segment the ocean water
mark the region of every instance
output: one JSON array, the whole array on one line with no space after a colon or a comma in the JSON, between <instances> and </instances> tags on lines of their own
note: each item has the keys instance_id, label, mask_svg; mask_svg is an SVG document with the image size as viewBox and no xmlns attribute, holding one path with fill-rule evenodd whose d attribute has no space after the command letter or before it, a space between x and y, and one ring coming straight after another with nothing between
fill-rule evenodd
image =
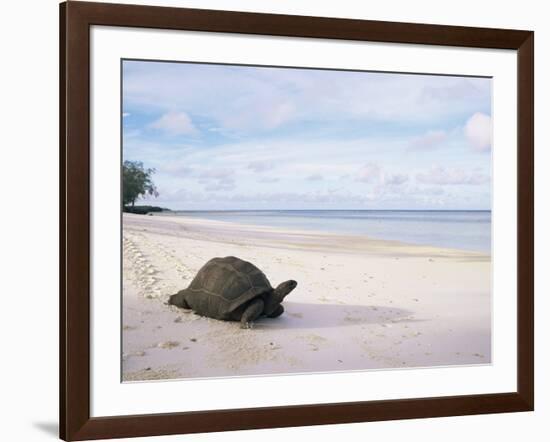
<instances>
[{"instance_id":1,"label":"ocean water","mask_svg":"<svg viewBox=\"0 0 550 442\"><path fill-rule=\"evenodd\" d=\"M343 234L356 234L378 239L395 240L413 244L428 245L466 250L486 252L491 253L491 211L418 211L384 210L260 210L257 211L176 211L176 215L262 226L291 228L303 230L322 231Z\"/></svg>"}]
</instances>

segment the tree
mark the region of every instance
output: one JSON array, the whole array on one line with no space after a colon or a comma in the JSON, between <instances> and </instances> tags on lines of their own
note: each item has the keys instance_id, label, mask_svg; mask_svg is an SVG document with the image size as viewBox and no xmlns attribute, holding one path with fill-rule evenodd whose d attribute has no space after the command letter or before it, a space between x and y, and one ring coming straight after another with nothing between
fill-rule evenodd
<instances>
[{"instance_id":1,"label":"tree","mask_svg":"<svg viewBox=\"0 0 550 442\"><path fill-rule=\"evenodd\" d=\"M123 205L126 206L130 203L133 208L136 200L140 197L146 195L151 195L156 197L159 195L156 187L153 182L151 177L155 173L155 169L151 168L145 169L143 163L138 161L124 161L123 166Z\"/></svg>"}]
</instances>

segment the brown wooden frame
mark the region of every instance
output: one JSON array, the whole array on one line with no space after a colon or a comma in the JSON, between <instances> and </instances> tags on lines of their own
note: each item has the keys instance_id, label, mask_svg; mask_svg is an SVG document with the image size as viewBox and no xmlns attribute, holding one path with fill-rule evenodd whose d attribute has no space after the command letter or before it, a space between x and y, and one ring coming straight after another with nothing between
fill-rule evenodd
<instances>
[{"instance_id":1,"label":"brown wooden frame","mask_svg":"<svg viewBox=\"0 0 550 442\"><path fill-rule=\"evenodd\" d=\"M534 153L534 32L524 31L281 15L69 1L60 5L60 438L67 440L78 440L312 425L523 411L534 409ZM91 25L170 29L384 42L509 49L516 50L518 57L518 182L517 231L518 249L517 271L518 343L517 391L488 394L309 405L90 418L90 249L89 90L89 31Z\"/></svg>"}]
</instances>

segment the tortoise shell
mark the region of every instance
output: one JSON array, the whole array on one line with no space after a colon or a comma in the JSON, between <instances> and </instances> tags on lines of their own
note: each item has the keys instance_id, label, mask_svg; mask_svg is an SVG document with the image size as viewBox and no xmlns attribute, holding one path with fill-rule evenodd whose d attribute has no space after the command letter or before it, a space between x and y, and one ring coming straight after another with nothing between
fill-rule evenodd
<instances>
[{"instance_id":1,"label":"tortoise shell","mask_svg":"<svg viewBox=\"0 0 550 442\"><path fill-rule=\"evenodd\" d=\"M187 289L183 291L188 302L197 314L217 319L229 319L232 312L257 297L267 294L273 290L272 286L264 273L251 263L232 256L221 258L214 258L207 262L199 271Z\"/></svg>"}]
</instances>

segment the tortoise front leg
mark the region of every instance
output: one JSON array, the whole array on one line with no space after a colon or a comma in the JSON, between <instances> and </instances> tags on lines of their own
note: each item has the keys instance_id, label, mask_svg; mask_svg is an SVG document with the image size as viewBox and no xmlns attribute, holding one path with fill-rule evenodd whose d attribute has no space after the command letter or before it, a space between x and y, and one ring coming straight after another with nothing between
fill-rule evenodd
<instances>
[{"instance_id":1,"label":"tortoise front leg","mask_svg":"<svg viewBox=\"0 0 550 442\"><path fill-rule=\"evenodd\" d=\"M272 313L268 315L267 316L267 317L272 318L276 318L280 316L284 311L284 307L282 305L278 305L277 309Z\"/></svg>"},{"instance_id":2,"label":"tortoise front leg","mask_svg":"<svg viewBox=\"0 0 550 442\"><path fill-rule=\"evenodd\" d=\"M252 328L252 322L259 318L263 312L264 308L264 303L262 299L255 299L250 303L244 311L241 317L241 328L244 329Z\"/></svg>"}]
</instances>

